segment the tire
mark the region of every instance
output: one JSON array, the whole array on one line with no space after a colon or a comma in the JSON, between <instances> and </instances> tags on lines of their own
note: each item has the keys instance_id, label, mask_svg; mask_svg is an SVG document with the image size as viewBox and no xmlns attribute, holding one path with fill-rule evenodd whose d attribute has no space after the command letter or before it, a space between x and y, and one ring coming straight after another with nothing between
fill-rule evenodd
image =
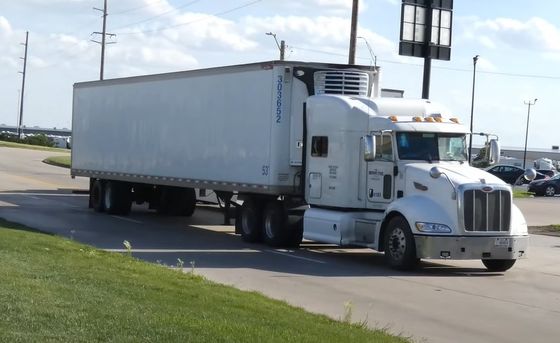
<instances>
[{"instance_id":1,"label":"tire","mask_svg":"<svg viewBox=\"0 0 560 343\"><path fill-rule=\"evenodd\" d=\"M270 246L277 247L288 246L290 235L290 228L288 220L288 215L283 202L274 200L276 201L270 201L266 204L263 216L263 235L265 243Z\"/></svg>"},{"instance_id":2,"label":"tire","mask_svg":"<svg viewBox=\"0 0 560 343\"><path fill-rule=\"evenodd\" d=\"M104 195L103 197L104 201L105 211L110 214L126 215L130 213L132 201L131 191L131 187L127 184L123 182L115 181L106 181L104 187Z\"/></svg>"},{"instance_id":3,"label":"tire","mask_svg":"<svg viewBox=\"0 0 560 343\"><path fill-rule=\"evenodd\" d=\"M488 271L493 272L504 272L512 268L516 261L515 259L510 259L488 260L484 260L483 258L482 263L484 264Z\"/></svg>"},{"instance_id":4,"label":"tire","mask_svg":"<svg viewBox=\"0 0 560 343\"><path fill-rule=\"evenodd\" d=\"M240 221L239 225L240 231L242 238L245 242L252 243L256 243L262 241L262 207L253 199L248 199L243 202L240 213L239 217Z\"/></svg>"},{"instance_id":5,"label":"tire","mask_svg":"<svg viewBox=\"0 0 560 343\"><path fill-rule=\"evenodd\" d=\"M387 225L384 238L385 258L386 263L392 268L400 270L411 270L418 266L419 260L416 255L416 250L414 238L407 220L400 216L392 218Z\"/></svg>"},{"instance_id":6,"label":"tire","mask_svg":"<svg viewBox=\"0 0 560 343\"><path fill-rule=\"evenodd\" d=\"M103 181L98 179L93 181L90 193L90 203L95 212L102 212L105 210L104 201L104 188Z\"/></svg>"},{"instance_id":7,"label":"tire","mask_svg":"<svg viewBox=\"0 0 560 343\"><path fill-rule=\"evenodd\" d=\"M299 218L295 223L290 224L289 236L288 240L287 247L292 248L299 248L300 245L303 239L303 231L304 227L303 222L303 218Z\"/></svg>"},{"instance_id":8,"label":"tire","mask_svg":"<svg viewBox=\"0 0 560 343\"><path fill-rule=\"evenodd\" d=\"M556 188L554 186L550 185L548 187L547 185L544 191L544 195L547 196L554 196L556 193Z\"/></svg>"},{"instance_id":9,"label":"tire","mask_svg":"<svg viewBox=\"0 0 560 343\"><path fill-rule=\"evenodd\" d=\"M190 188L166 187L160 187L157 205L157 212L162 215L181 216L192 216L196 207L196 194L194 189Z\"/></svg>"}]
</instances>

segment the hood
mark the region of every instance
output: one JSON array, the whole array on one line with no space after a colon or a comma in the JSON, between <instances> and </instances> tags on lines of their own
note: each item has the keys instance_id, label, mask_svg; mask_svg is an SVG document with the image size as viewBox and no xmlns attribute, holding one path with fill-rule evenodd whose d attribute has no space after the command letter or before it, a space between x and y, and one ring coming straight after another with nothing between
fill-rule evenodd
<instances>
[{"instance_id":1,"label":"hood","mask_svg":"<svg viewBox=\"0 0 560 343\"><path fill-rule=\"evenodd\" d=\"M407 165L407 172L410 171L415 174L418 172L422 172L428 175L430 170L436 166L446 174L452 182L456 185L472 183L479 183L494 184L507 185L503 180L483 170L469 166L465 162L464 164L446 163L437 162L435 163L416 163Z\"/></svg>"},{"instance_id":2,"label":"hood","mask_svg":"<svg viewBox=\"0 0 560 343\"><path fill-rule=\"evenodd\" d=\"M529 183L531 185L540 185L548 181L549 179L550 181L550 178L546 178L544 179L534 180Z\"/></svg>"}]
</instances>

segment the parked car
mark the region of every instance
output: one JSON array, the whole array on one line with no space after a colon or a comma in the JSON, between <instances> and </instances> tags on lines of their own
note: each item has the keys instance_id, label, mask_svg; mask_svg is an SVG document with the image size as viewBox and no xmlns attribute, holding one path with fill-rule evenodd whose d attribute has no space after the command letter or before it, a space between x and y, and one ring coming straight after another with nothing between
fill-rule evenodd
<instances>
[{"instance_id":1,"label":"parked car","mask_svg":"<svg viewBox=\"0 0 560 343\"><path fill-rule=\"evenodd\" d=\"M522 177L525 171L524 169L516 166L508 165L496 165L486 169L487 172L496 176L501 179L505 182L509 184L514 185L517 181L518 184L527 183L530 181ZM546 178L550 178L546 175L537 171L536 175L535 180L548 179Z\"/></svg>"},{"instance_id":2,"label":"parked car","mask_svg":"<svg viewBox=\"0 0 560 343\"><path fill-rule=\"evenodd\" d=\"M553 196L560 193L560 173L551 178L539 180L535 180L529 183L528 192L531 192L538 196Z\"/></svg>"},{"instance_id":3,"label":"parked car","mask_svg":"<svg viewBox=\"0 0 560 343\"><path fill-rule=\"evenodd\" d=\"M547 169L537 169L536 171L539 173L541 173L551 178L558 174L559 173L553 170Z\"/></svg>"}]
</instances>

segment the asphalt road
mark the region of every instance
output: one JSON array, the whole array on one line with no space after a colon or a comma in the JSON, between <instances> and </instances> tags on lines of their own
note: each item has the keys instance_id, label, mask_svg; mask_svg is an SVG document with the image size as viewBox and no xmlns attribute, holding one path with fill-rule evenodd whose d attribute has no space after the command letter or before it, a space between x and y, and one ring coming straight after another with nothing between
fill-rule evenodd
<instances>
[{"instance_id":1,"label":"asphalt road","mask_svg":"<svg viewBox=\"0 0 560 343\"><path fill-rule=\"evenodd\" d=\"M324 244L305 243L302 249L295 251L272 249L262 245L245 244L233 232L233 226L222 226L222 217L213 206L199 206L192 218L160 217L142 207L135 207L132 216L124 217L93 213L87 206L87 195L71 193L73 189L87 189L87 179L70 179L68 170L43 164L42 159L54 153L0 147L0 217L68 237L104 249L123 251L123 239L131 242L135 257L174 266L179 258L185 262L185 268L189 270L193 261L195 272L212 280L248 290L254 290L312 311L338 318L344 317L345 303L350 303L353 321L366 321L371 327L388 328L391 332L412 335L416 341L439 342L557 342L560 334L560 238L535 235L531 237L529 258L518 262L513 269L505 273L487 273L479 261L423 261L423 269L410 273L398 272L384 267L382 255L366 249L345 250ZM560 219L553 211L558 211L560 198L523 199L519 204L531 225L559 223ZM548 208L551 213L540 213Z\"/></svg>"}]
</instances>

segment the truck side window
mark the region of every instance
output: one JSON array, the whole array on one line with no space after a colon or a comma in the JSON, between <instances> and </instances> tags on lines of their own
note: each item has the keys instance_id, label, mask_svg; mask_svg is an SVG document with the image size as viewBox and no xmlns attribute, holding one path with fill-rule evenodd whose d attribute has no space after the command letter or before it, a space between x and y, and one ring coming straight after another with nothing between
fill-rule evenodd
<instances>
[{"instance_id":1,"label":"truck side window","mask_svg":"<svg viewBox=\"0 0 560 343\"><path fill-rule=\"evenodd\" d=\"M393 159L392 145L391 136L386 135L376 136L376 160L379 160L392 161Z\"/></svg>"},{"instance_id":2,"label":"truck side window","mask_svg":"<svg viewBox=\"0 0 560 343\"><path fill-rule=\"evenodd\" d=\"M326 136L313 136L312 139L312 147L311 156L314 157L327 157L328 153L328 137Z\"/></svg>"}]
</instances>

